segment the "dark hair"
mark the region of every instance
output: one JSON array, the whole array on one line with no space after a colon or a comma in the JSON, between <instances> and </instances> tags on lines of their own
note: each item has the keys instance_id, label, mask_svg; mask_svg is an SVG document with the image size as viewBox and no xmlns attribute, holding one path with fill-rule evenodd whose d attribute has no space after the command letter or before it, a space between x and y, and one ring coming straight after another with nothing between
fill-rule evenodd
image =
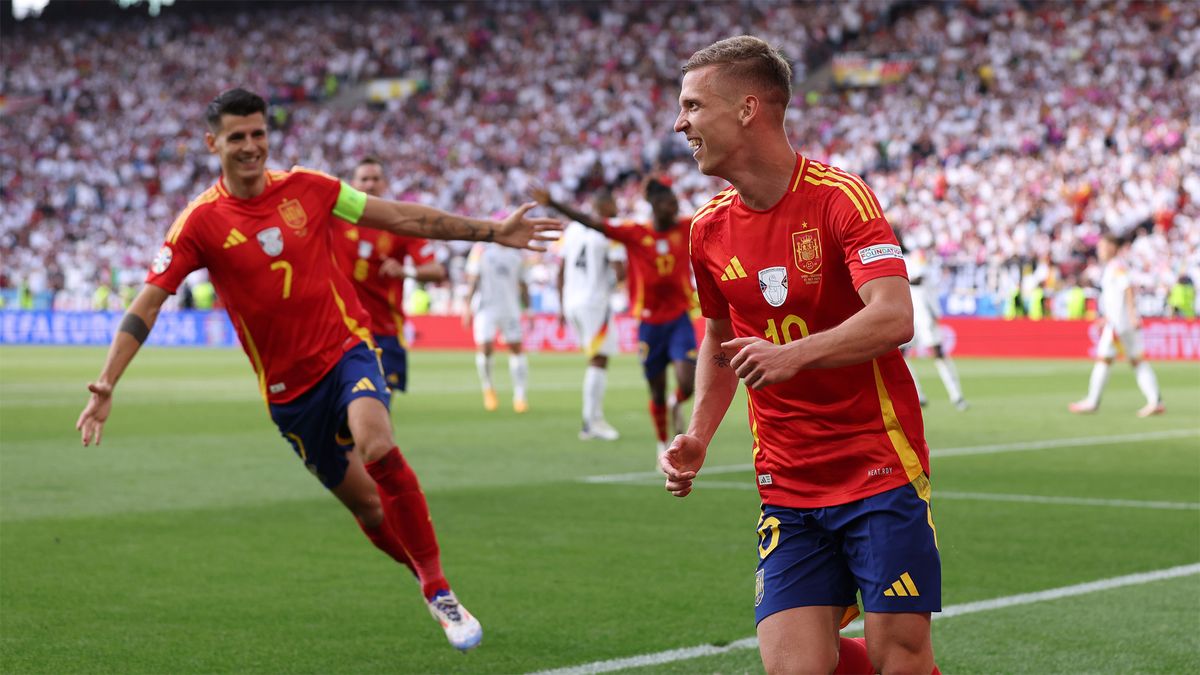
<instances>
[{"instance_id":1,"label":"dark hair","mask_svg":"<svg viewBox=\"0 0 1200 675\"><path fill-rule=\"evenodd\" d=\"M263 98L247 90L240 88L223 91L208 104L205 113L205 118L211 130L215 131L221 128L221 117L225 115L248 116L257 113L266 114L267 106Z\"/></svg>"},{"instance_id":2,"label":"dark hair","mask_svg":"<svg viewBox=\"0 0 1200 675\"><path fill-rule=\"evenodd\" d=\"M359 160L359 161L355 166L355 170L359 167L366 165L372 165L379 166L382 170L383 164L381 160L374 156L366 156Z\"/></svg>"},{"instance_id":3,"label":"dark hair","mask_svg":"<svg viewBox=\"0 0 1200 675\"><path fill-rule=\"evenodd\" d=\"M1101 236L1101 240L1105 241L1119 248L1123 246L1125 242L1124 238L1111 231L1107 231Z\"/></svg>"},{"instance_id":4,"label":"dark hair","mask_svg":"<svg viewBox=\"0 0 1200 675\"><path fill-rule=\"evenodd\" d=\"M672 189L664 183L656 179L649 179L645 185L644 196L647 201L652 201L660 197L673 195Z\"/></svg>"},{"instance_id":5,"label":"dark hair","mask_svg":"<svg viewBox=\"0 0 1200 675\"><path fill-rule=\"evenodd\" d=\"M763 100L786 107L792 96L792 69L786 58L776 49L766 42L753 36L743 35L718 41L694 53L682 68L684 73L711 65L719 66L724 77L735 82L744 82L764 92Z\"/></svg>"}]
</instances>

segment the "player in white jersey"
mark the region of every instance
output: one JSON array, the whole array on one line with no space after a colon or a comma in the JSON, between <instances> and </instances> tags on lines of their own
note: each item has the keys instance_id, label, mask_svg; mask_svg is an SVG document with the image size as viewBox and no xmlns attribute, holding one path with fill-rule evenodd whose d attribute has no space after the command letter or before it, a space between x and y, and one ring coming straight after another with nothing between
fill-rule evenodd
<instances>
[{"instance_id":1,"label":"player in white jersey","mask_svg":"<svg viewBox=\"0 0 1200 675\"><path fill-rule=\"evenodd\" d=\"M593 439L617 440L620 434L604 419L603 402L606 387L608 358L616 351L616 336L612 318L611 301L616 282L623 273L624 251L601 233L573 221L565 228L560 250L562 261L559 277L562 320L573 328L588 359L583 385L582 427L579 436L581 440ZM604 189L593 197L594 212L602 218L611 219L618 213L611 193Z\"/></svg>"},{"instance_id":2,"label":"player in white jersey","mask_svg":"<svg viewBox=\"0 0 1200 675\"><path fill-rule=\"evenodd\" d=\"M513 410L521 414L529 410L526 395L528 363L522 348L522 307L528 307L529 303L524 261L519 251L492 244L477 244L469 254L466 269L470 291L470 305L464 316L464 322L472 325L474 340L477 346L476 364L482 387L485 409L492 412L499 407L491 376L493 347L498 333L510 351L509 368L513 386Z\"/></svg>"},{"instance_id":3,"label":"player in white jersey","mask_svg":"<svg viewBox=\"0 0 1200 675\"><path fill-rule=\"evenodd\" d=\"M941 332L938 323L939 313L936 303L936 296L933 287L933 270L928 258L923 250L911 251L905 250L905 260L913 305L914 333L913 339L901 347L918 393L920 405L925 406L927 401L909 357L913 346L932 350L937 371L954 406L964 412L969 406L963 395L956 367L943 348Z\"/></svg>"},{"instance_id":4,"label":"player in white jersey","mask_svg":"<svg viewBox=\"0 0 1200 675\"><path fill-rule=\"evenodd\" d=\"M1097 348L1097 358L1090 378L1088 394L1085 399L1069 404L1069 410L1074 413L1085 414L1095 412L1098 408L1111 365L1121 347L1135 371L1136 381L1148 403L1137 411L1138 417L1148 417L1165 412L1156 377L1149 364L1143 360L1141 321L1136 308L1131 280L1123 260L1118 256L1122 241L1111 233L1103 236L1097 245L1097 258L1103 266L1099 303L1100 314L1103 320L1103 329Z\"/></svg>"}]
</instances>

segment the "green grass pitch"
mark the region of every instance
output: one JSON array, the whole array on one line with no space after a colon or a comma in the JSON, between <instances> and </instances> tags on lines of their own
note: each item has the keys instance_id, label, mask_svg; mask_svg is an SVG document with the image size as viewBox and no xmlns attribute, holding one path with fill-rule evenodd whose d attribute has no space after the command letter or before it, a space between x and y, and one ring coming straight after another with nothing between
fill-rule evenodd
<instances>
[{"instance_id":1,"label":"green grass pitch","mask_svg":"<svg viewBox=\"0 0 1200 675\"><path fill-rule=\"evenodd\" d=\"M469 353L413 353L411 391L392 406L398 442L421 476L441 541L446 570L460 597L485 625L484 644L465 656L451 649L423 606L415 581L362 538L350 517L301 466L268 419L246 359L240 352L146 348L120 385L102 446L82 449L73 425L104 355L101 349L1 347L0 352L0 671L7 673L224 673L527 672L731 642L752 636L757 503L751 471L744 402L740 393L708 456L711 472L685 501L668 496L651 475L654 453L643 381L632 356L614 359L606 405L609 419L624 435L615 443L577 441L583 359L577 355L535 355L531 360L530 414L484 413ZM1200 563L1200 365L1155 363L1169 413L1143 421L1133 413L1143 403L1127 364L1116 365L1099 415L1072 417L1065 404L1084 395L1090 366L1087 361L958 361L971 410L960 414L950 406L929 360L917 365L932 401L925 420L933 457L934 510L943 556L945 605L954 606ZM943 673L1200 672L1200 573L935 620L932 635ZM761 672L755 649L642 667L638 672ZM502 402L507 404L505 356L495 362ZM587 476L640 473L625 480L589 484Z\"/></svg>"}]
</instances>

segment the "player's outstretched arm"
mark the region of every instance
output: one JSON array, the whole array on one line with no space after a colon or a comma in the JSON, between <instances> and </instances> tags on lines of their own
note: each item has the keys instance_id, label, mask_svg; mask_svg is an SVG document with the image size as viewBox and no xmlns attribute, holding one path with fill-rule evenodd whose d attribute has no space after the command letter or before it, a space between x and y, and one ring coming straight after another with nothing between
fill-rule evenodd
<instances>
[{"instance_id":1,"label":"player's outstretched arm","mask_svg":"<svg viewBox=\"0 0 1200 675\"><path fill-rule=\"evenodd\" d=\"M356 224L388 231L398 235L442 240L493 241L506 246L536 250L545 250L541 242L557 240L562 224L555 218L526 218L526 212L538 205L533 202L525 203L503 220L489 220L460 216L416 203L392 201L367 195L364 209Z\"/></svg>"},{"instance_id":2,"label":"player's outstretched arm","mask_svg":"<svg viewBox=\"0 0 1200 675\"><path fill-rule=\"evenodd\" d=\"M548 191L541 187L530 188L530 196L539 204L553 209L591 229L604 233L604 223L602 219L598 219L589 214L552 199Z\"/></svg>"},{"instance_id":3,"label":"player's outstretched arm","mask_svg":"<svg viewBox=\"0 0 1200 675\"><path fill-rule=\"evenodd\" d=\"M90 397L76 424L76 429L81 432L81 441L84 446L90 445L93 440L98 446L101 441L103 427L111 411L113 388L147 337L156 320L162 305L170 295L164 289L147 283L131 304L112 342L102 369L97 379L88 385Z\"/></svg>"},{"instance_id":4,"label":"player's outstretched arm","mask_svg":"<svg viewBox=\"0 0 1200 675\"><path fill-rule=\"evenodd\" d=\"M699 351L696 372L696 399L687 433L676 436L667 451L660 459L660 467L666 475L666 489L677 497L686 497L692 490L693 482L705 459L707 447L728 409L737 390L738 378L729 364L732 354L721 345L735 336L729 319L707 319L706 332Z\"/></svg>"}]
</instances>

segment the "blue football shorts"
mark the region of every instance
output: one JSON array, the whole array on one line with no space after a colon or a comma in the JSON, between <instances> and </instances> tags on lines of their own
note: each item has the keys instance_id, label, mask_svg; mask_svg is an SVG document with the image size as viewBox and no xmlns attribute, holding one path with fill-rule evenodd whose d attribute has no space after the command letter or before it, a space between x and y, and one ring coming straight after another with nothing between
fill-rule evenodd
<instances>
[{"instance_id":1,"label":"blue football shorts","mask_svg":"<svg viewBox=\"0 0 1200 675\"><path fill-rule=\"evenodd\" d=\"M688 313L684 312L675 320L660 324L640 323L638 329L639 355L646 379L653 379L662 373L672 361L690 361L694 363L697 357L697 346L694 329Z\"/></svg>"},{"instance_id":2,"label":"blue football shorts","mask_svg":"<svg viewBox=\"0 0 1200 675\"><path fill-rule=\"evenodd\" d=\"M856 592L861 591L863 608L868 612L932 612L941 611L941 565L930 508L916 488L929 483L924 474L910 484L843 505L809 509L796 509L763 504L758 527L759 561L756 577L755 609L756 623L779 611L806 606L830 606L847 607L846 622L857 613Z\"/></svg>"},{"instance_id":3,"label":"blue football shorts","mask_svg":"<svg viewBox=\"0 0 1200 675\"><path fill-rule=\"evenodd\" d=\"M350 403L357 398L372 397L389 406L390 397L378 356L366 343L360 343L344 353L336 365L313 387L294 400L286 403L269 405L270 414L283 436L306 466L329 490L337 487L344 478L348 464L347 453L354 447L347 423L347 413Z\"/></svg>"},{"instance_id":4,"label":"blue football shorts","mask_svg":"<svg viewBox=\"0 0 1200 675\"><path fill-rule=\"evenodd\" d=\"M380 351L381 361L387 386L392 390L402 392L406 391L407 381L407 352L396 335L375 335L374 339Z\"/></svg>"}]
</instances>

